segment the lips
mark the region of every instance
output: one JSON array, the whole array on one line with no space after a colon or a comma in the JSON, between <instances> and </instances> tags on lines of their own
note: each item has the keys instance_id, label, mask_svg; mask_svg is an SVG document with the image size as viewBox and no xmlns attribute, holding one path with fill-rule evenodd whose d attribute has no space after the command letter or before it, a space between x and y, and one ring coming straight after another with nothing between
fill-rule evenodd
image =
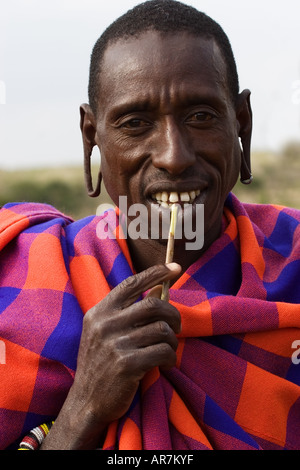
<instances>
[{"instance_id":1,"label":"lips","mask_svg":"<svg viewBox=\"0 0 300 470\"><path fill-rule=\"evenodd\" d=\"M195 189L191 191L184 191L180 192L172 191L169 192L165 191L155 193L151 195L152 200L156 202L163 207L167 208L176 203L192 204L195 200L201 193L200 189Z\"/></svg>"}]
</instances>

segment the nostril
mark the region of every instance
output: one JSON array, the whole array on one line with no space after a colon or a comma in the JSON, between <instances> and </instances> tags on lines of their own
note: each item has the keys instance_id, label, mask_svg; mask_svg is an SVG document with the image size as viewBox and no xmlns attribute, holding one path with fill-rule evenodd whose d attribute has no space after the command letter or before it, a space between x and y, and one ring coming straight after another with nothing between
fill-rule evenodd
<instances>
[{"instance_id":1,"label":"nostril","mask_svg":"<svg viewBox=\"0 0 300 470\"><path fill-rule=\"evenodd\" d=\"M188 140L188 136L180 125L173 116L168 115L165 122L161 124L159 136L157 134L157 146L155 151L152 155L152 162L155 167L166 170L171 175L180 174L195 163L196 159L193 149Z\"/></svg>"},{"instance_id":2,"label":"nostril","mask_svg":"<svg viewBox=\"0 0 300 470\"><path fill-rule=\"evenodd\" d=\"M161 154L158 158L153 158L152 161L153 165L157 168L162 169L166 171L170 174L175 175L183 173L186 169L194 164L196 160L193 156L180 156L180 157L173 155L165 155Z\"/></svg>"}]
</instances>

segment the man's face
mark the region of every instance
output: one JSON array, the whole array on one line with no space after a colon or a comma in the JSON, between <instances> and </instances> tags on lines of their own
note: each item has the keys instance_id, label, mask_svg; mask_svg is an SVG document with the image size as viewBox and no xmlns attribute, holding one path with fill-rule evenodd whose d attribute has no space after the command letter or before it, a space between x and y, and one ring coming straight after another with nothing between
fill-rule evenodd
<instances>
[{"instance_id":1,"label":"man's face","mask_svg":"<svg viewBox=\"0 0 300 470\"><path fill-rule=\"evenodd\" d=\"M225 199L238 178L241 154L238 136L238 122L227 84L226 67L219 50L214 41L202 39L185 33L162 35L150 30L139 37L119 41L109 46L105 54L100 79L100 98L98 103L96 140L101 152L101 167L104 183L113 201L118 204L120 195L126 195L128 206L140 202L148 207L154 203L157 210L161 210L158 200L163 192L169 197L182 197L188 204L205 204L205 235L220 227Z\"/></svg>"}]
</instances>

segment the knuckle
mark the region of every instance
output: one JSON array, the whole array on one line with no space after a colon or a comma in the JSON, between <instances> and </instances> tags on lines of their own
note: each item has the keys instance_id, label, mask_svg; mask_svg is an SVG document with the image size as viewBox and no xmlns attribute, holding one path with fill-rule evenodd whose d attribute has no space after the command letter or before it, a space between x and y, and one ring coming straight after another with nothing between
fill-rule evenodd
<instances>
[{"instance_id":1,"label":"knuckle","mask_svg":"<svg viewBox=\"0 0 300 470\"><path fill-rule=\"evenodd\" d=\"M98 338L98 341L102 341L107 338L111 336L113 329L114 331L113 324L113 320L105 318L97 318L97 316L93 315L92 312L87 312L83 319L83 332L88 335L89 338Z\"/></svg>"},{"instance_id":2,"label":"knuckle","mask_svg":"<svg viewBox=\"0 0 300 470\"><path fill-rule=\"evenodd\" d=\"M162 305L161 302L163 302L159 299L155 297L149 297L145 299L144 300L144 307L148 309L149 310L156 310L160 309Z\"/></svg>"},{"instance_id":3,"label":"knuckle","mask_svg":"<svg viewBox=\"0 0 300 470\"><path fill-rule=\"evenodd\" d=\"M126 356L125 356L123 351L122 348L117 348L113 347L116 345L112 345L113 349L113 359L114 369L115 373L116 371L120 372L121 371L126 370L127 360Z\"/></svg>"},{"instance_id":4,"label":"knuckle","mask_svg":"<svg viewBox=\"0 0 300 470\"><path fill-rule=\"evenodd\" d=\"M176 353L172 347L169 344L165 343L161 345L161 362L160 360L161 365L172 367L176 364L177 358Z\"/></svg>"},{"instance_id":5,"label":"knuckle","mask_svg":"<svg viewBox=\"0 0 300 470\"><path fill-rule=\"evenodd\" d=\"M160 343L162 348L166 348L166 353L171 350L173 351L173 352L177 350L178 344L178 340L173 330L169 325L169 324L163 321L159 321L161 322L158 322L159 332Z\"/></svg>"},{"instance_id":6,"label":"knuckle","mask_svg":"<svg viewBox=\"0 0 300 470\"><path fill-rule=\"evenodd\" d=\"M138 352L132 352L130 353L129 351L123 352L125 351L118 350L115 358L114 365L114 369L119 372L117 373L121 376L126 378L126 380L131 377L135 375L138 368L137 353Z\"/></svg>"},{"instance_id":7,"label":"knuckle","mask_svg":"<svg viewBox=\"0 0 300 470\"><path fill-rule=\"evenodd\" d=\"M120 355L121 353L121 351L125 351L130 345L130 339L128 335L124 334L119 334L121 335L114 336L112 340L114 348L117 350Z\"/></svg>"},{"instance_id":8,"label":"knuckle","mask_svg":"<svg viewBox=\"0 0 300 470\"><path fill-rule=\"evenodd\" d=\"M128 365L128 358L122 354L120 350L118 350L115 359L115 366L117 370L122 370L122 371L127 369Z\"/></svg>"},{"instance_id":9,"label":"knuckle","mask_svg":"<svg viewBox=\"0 0 300 470\"><path fill-rule=\"evenodd\" d=\"M135 276L129 276L129 277L122 281L122 282L119 286L126 289L133 289L137 287L138 283L137 277Z\"/></svg>"},{"instance_id":10,"label":"knuckle","mask_svg":"<svg viewBox=\"0 0 300 470\"><path fill-rule=\"evenodd\" d=\"M171 330L170 327L167 322L166 322L162 320L160 321L158 321L158 327L161 335L165 337L170 335Z\"/></svg>"}]
</instances>

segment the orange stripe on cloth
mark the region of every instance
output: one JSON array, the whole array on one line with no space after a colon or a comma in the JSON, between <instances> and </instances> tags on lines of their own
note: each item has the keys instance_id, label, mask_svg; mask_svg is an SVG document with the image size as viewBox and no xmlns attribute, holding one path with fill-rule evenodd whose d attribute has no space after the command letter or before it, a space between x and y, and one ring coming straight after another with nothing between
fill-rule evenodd
<instances>
[{"instance_id":1,"label":"orange stripe on cloth","mask_svg":"<svg viewBox=\"0 0 300 470\"><path fill-rule=\"evenodd\" d=\"M170 301L179 311L181 316L182 326L182 330L178 337L188 337L211 336L213 333L212 317L211 310L211 306L208 300L206 300L199 304L191 307L181 304Z\"/></svg>"},{"instance_id":2,"label":"orange stripe on cloth","mask_svg":"<svg viewBox=\"0 0 300 470\"><path fill-rule=\"evenodd\" d=\"M180 277L174 284L172 287L172 289L179 289L190 279L190 275L189 274L185 272Z\"/></svg>"},{"instance_id":3,"label":"orange stripe on cloth","mask_svg":"<svg viewBox=\"0 0 300 470\"><path fill-rule=\"evenodd\" d=\"M103 450L109 449L114 447L115 443L116 443L118 426L118 420L114 420L108 427L108 429L107 433L103 446Z\"/></svg>"},{"instance_id":4,"label":"orange stripe on cloth","mask_svg":"<svg viewBox=\"0 0 300 470\"><path fill-rule=\"evenodd\" d=\"M8 209L2 209L1 213L0 222L0 251L5 246L15 237L29 226L29 220L26 216L18 214Z\"/></svg>"},{"instance_id":5,"label":"orange stripe on cloth","mask_svg":"<svg viewBox=\"0 0 300 470\"><path fill-rule=\"evenodd\" d=\"M276 302L277 309L279 314L279 328L287 328L292 327L300 328L300 304L296 304L280 302ZM299 340L300 338L300 331L299 333Z\"/></svg>"},{"instance_id":6,"label":"orange stripe on cloth","mask_svg":"<svg viewBox=\"0 0 300 470\"><path fill-rule=\"evenodd\" d=\"M179 369L180 367L183 353L185 344L185 338L180 338L179 340L177 349L176 353L177 359L176 363L176 367Z\"/></svg>"},{"instance_id":7,"label":"orange stripe on cloth","mask_svg":"<svg viewBox=\"0 0 300 470\"><path fill-rule=\"evenodd\" d=\"M250 363L248 363L245 377L235 417L236 422L246 431L254 435L284 447L286 438L287 421L290 410L292 406L300 396L299 386L272 374Z\"/></svg>"},{"instance_id":8,"label":"orange stripe on cloth","mask_svg":"<svg viewBox=\"0 0 300 470\"><path fill-rule=\"evenodd\" d=\"M183 401L174 389L173 394L169 410L169 419L172 424L177 430L180 433L190 438L191 438L207 447L208 449L212 449L211 445L200 426L193 417Z\"/></svg>"},{"instance_id":9,"label":"orange stripe on cloth","mask_svg":"<svg viewBox=\"0 0 300 470\"><path fill-rule=\"evenodd\" d=\"M262 253L262 249L259 245L256 237L250 220L245 216L238 216L237 221L240 238L240 243L241 263L250 263L255 269L260 279L262 280L265 270L265 262Z\"/></svg>"},{"instance_id":10,"label":"orange stripe on cloth","mask_svg":"<svg viewBox=\"0 0 300 470\"><path fill-rule=\"evenodd\" d=\"M142 450L142 438L141 433L137 425L129 418L127 418L122 429L120 438L119 443L119 450ZM109 425L106 437L103 446L103 450L109 450L116 447L117 439L118 423L118 419Z\"/></svg>"},{"instance_id":11,"label":"orange stripe on cloth","mask_svg":"<svg viewBox=\"0 0 300 470\"><path fill-rule=\"evenodd\" d=\"M296 328L285 328L271 331L267 331L251 333L247 334L243 337L243 342L260 348L265 351L278 355L282 357L291 358L292 351L291 346L295 340L300 340L300 331Z\"/></svg>"},{"instance_id":12,"label":"orange stripe on cloth","mask_svg":"<svg viewBox=\"0 0 300 470\"><path fill-rule=\"evenodd\" d=\"M3 343L5 347L5 364L0 364L0 407L9 410L27 412L30 405L35 385L39 365L40 357L39 355L3 338Z\"/></svg>"},{"instance_id":13,"label":"orange stripe on cloth","mask_svg":"<svg viewBox=\"0 0 300 470\"><path fill-rule=\"evenodd\" d=\"M142 438L141 433L137 425L129 418L127 418L122 429L121 435L119 441L119 450L142 450Z\"/></svg>"},{"instance_id":14,"label":"orange stripe on cloth","mask_svg":"<svg viewBox=\"0 0 300 470\"><path fill-rule=\"evenodd\" d=\"M121 224L119 224L114 231L114 234L123 254L125 257L133 273L135 274L135 270L132 261L130 254L129 249L125 235ZM120 211L118 207L117 208L116 206L115 211L118 217L120 217Z\"/></svg>"},{"instance_id":15,"label":"orange stripe on cloth","mask_svg":"<svg viewBox=\"0 0 300 470\"><path fill-rule=\"evenodd\" d=\"M48 233L40 233L33 241L30 248L28 260L28 271L24 289L49 289L61 291L65 290L66 285L69 280L68 274L66 270L60 241L56 236Z\"/></svg>"},{"instance_id":16,"label":"orange stripe on cloth","mask_svg":"<svg viewBox=\"0 0 300 470\"><path fill-rule=\"evenodd\" d=\"M146 374L141 382L142 388L142 394L144 395L149 388L158 380L160 376L160 372L158 367L155 367L148 372Z\"/></svg>"},{"instance_id":17,"label":"orange stripe on cloth","mask_svg":"<svg viewBox=\"0 0 300 470\"><path fill-rule=\"evenodd\" d=\"M228 225L225 231L225 233L229 236L232 241L235 240L238 234L238 229L236 220L234 216L229 209L225 207L224 209L224 213L228 221Z\"/></svg>"},{"instance_id":18,"label":"orange stripe on cloth","mask_svg":"<svg viewBox=\"0 0 300 470\"><path fill-rule=\"evenodd\" d=\"M83 255L74 258L70 264L70 275L77 299L84 313L101 301L110 291L109 286L107 282L96 258L90 255Z\"/></svg>"}]
</instances>

